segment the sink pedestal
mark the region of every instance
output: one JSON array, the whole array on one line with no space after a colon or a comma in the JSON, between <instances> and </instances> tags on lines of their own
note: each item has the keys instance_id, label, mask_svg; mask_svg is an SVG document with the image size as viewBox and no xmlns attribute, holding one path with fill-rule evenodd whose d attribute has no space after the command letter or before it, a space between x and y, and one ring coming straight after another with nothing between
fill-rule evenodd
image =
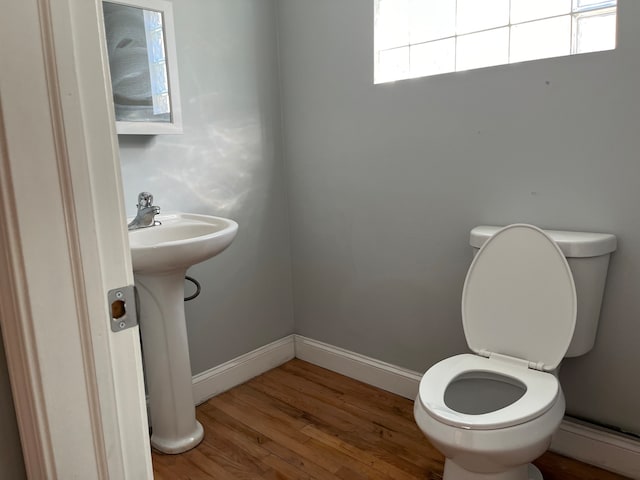
<instances>
[{"instance_id":1,"label":"sink pedestal","mask_svg":"<svg viewBox=\"0 0 640 480\"><path fill-rule=\"evenodd\" d=\"M129 230L129 239L135 282L139 296L140 324L145 371L149 396L152 431L151 445L161 452L173 454L184 452L196 446L203 439L203 428L196 420L184 308L184 277L187 269L191 266L216 256L230 245L237 233L238 225L235 221L220 217L183 213L156 216L159 222L152 227Z\"/></svg>"},{"instance_id":2,"label":"sink pedestal","mask_svg":"<svg viewBox=\"0 0 640 480\"><path fill-rule=\"evenodd\" d=\"M195 408L184 309L184 279L186 268L167 273L135 274L135 282L139 296L140 323L145 370L149 397L152 432L151 445L156 449L164 453L175 454L189 450L199 444L203 438L203 428L195 417Z\"/></svg>"}]
</instances>

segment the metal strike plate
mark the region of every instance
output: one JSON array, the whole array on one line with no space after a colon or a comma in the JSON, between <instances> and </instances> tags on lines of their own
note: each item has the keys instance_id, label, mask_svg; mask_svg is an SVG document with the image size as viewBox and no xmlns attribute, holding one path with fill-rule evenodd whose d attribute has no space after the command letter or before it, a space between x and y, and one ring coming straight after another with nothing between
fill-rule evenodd
<instances>
[{"instance_id":1,"label":"metal strike plate","mask_svg":"<svg viewBox=\"0 0 640 480\"><path fill-rule=\"evenodd\" d=\"M114 332L119 332L138 325L138 318L137 311L135 286L129 285L119 288L113 289L108 292L108 301L111 320L111 330Z\"/></svg>"}]
</instances>

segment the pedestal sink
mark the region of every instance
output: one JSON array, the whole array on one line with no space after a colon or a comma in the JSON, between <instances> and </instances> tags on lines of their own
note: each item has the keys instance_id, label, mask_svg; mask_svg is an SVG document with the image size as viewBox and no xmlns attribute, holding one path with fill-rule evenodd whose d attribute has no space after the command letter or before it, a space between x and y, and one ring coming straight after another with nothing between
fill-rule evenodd
<instances>
[{"instance_id":1,"label":"pedestal sink","mask_svg":"<svg viewBox=\"0 0 640 480\"><path fill-rule=\"evenodd\" d=\"M230 245L237 232L238 223L225 218L202 215L180 213L156 216L161 225L129 231L129 236L135 281L139 297L141 336L147 383L152 430L151 445L163 453L181 453L194 447L203 439L203 427L196 421L184 309L184 277L188 267L217 255Z\"/></svg>"}]
</instances>

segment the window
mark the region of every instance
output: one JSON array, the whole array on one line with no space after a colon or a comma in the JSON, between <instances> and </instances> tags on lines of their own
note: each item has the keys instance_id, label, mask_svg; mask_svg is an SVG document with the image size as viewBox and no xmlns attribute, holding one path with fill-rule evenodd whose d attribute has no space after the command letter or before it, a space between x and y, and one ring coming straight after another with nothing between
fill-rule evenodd
<instances>
[{"instance_id":1,"label":"window","mask_svg":"<svg viewBox=\"0 0 640 480\"><path fill-rule=\"evenodd\" d=\"M538 59L614 49L616 41L617 0L374 0L375 12L375 44L374 48L375 84L407 78L419 77Z\"/></svg>"}]
</instances>

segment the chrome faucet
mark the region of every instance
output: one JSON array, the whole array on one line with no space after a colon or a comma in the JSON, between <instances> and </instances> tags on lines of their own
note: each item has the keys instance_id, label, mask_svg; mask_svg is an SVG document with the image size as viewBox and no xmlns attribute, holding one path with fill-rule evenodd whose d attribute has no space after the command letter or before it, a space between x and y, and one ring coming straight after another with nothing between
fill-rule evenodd
<instances>
[{"instance_id":1,"label":"chrome faucet","mask_svg":"<svg viewBox=\"0 0 640 480\"><path fill-rule=\"evenodd\" d=\"M146 192L141 192L138 196L138 202L137 207L138 209L136 217L128 224L128 230L134 230L153 226L160 225L160 221L155 220L154 216L160 213L160 206L153 206L153 194Z\"/></svg>"}]
</instances>

